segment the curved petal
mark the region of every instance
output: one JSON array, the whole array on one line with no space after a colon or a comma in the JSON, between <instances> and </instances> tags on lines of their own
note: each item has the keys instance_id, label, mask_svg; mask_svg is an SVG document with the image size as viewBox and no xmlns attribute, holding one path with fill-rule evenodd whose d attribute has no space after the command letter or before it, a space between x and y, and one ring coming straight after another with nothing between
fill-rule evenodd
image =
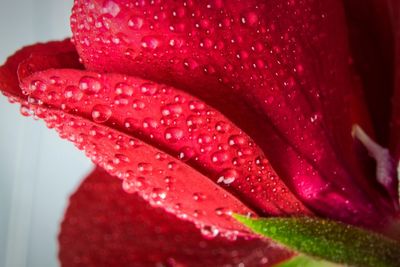
<instances>
[{"instance_id":1,"label":"curved petal","mask_svg":"<svg viewBox=\"0 0 400 267\"><path fill-rule=\"evenodd\" d=\"M6 62L0 67L0 87L3 93L19 98L24 98L23 93L20 89L19 82L17 74L19 65L31 57L36 57L34 61L36 66L25 66L25 72L19 73L21 76L28 75L31 67L34 67L37 71L41 69L47 69L46 65L50 64L55 67L61 66L79 69L83 67L77 59L77 56L75 48L72 44L70 38L63 41L57 41L45 43L40 43L25 47L17 52L12 56L8 58ZM50 58L52 58L53 62L49 62ZM57 54L57 57L51 57L56 54Z\"/></svg>"},{"instance_id":2,"label":"curved petal","mask_svg":"<svg viewBox=\"0 0 400 267\"><path fill-rule=\"evenodd\" d=\"M102 74L72 69L52 69L64 60L62 56L47 60L49 70L43 70L43 65L34 62L41 57L32 57L19 65L19 71L22 89L27 95L28 107L36 116L45 120L50 128L56 128L62 136L73 142L87 153L95 163L103 167L110 173L123 179L126 191L131 192L137 191L154 205L159 205L183 218L193 221L200 227L216 226L224 235L248 234L246 229L229 216L232 211L243 214L254 213L269 215L310 214L309 212L276 175L261 151L250 138L220 113L199 100L175 88L137 78L116 74Z\"/></svg>"},{"instance_id":3,"label":"curved petal","mask_svg":"<svg viewBox=\"0 0 400 267\"><path fill-rule=\"evenodd\" d=\"M360 76L364 90L363 91L376 135L375 140L383 146L387 147L389 142L389 126L391 111L391 98L393 93L394 71L394 46L393 26L391 22L390 11L388 7L389 0L369 0L367 1L343 1L345 7L347 23L349 30L349 38L353 59L353 63Z\"/></svg>"},{"instance_id":4,"label":"curved petal","mask_svg":"<svg viewBox=\"0 0 400 267\"><path fill-rule=\"evenodd\" d=\"M394 30L395 54L395 84L394 95L392 100L393 108L392 112L391 137L391 148L395 155L395 158L399 163L400 159L400 3L397 1L389 0L389 8Z\"/></svg>"},{"instance_id":5,"label":"curved petal","mask_svg":"<svg viewBox=\"0 0 400 267\"><path fill-rule=\"evenodd\" d=\"M194 266L231 266L241 264L247 266L270 266L291 256L291 253L267 240L238 238L235 242L218 237L211 239L204 238L193 224L178 219L159 208L153 208L135 194L123 194L118 182L98 167L85 179L78 189L72 196L62 224L59 239L60 248L59 255L62 267L83 266L138 266L142 267L151 266Z\"/></svg>"},{"instance_id":6,"label":"curved petal","mask_svg":"<svg viewBox=\"0 0 400 267\"><path fill-rule=\"evenodd\" d=\"M348 62L349 56L347 35L343 8L340 1L255 1L178 1L134 2L125 0L111 1L76 1L71 20L74 41L86 67L91 70L122 73L136 75L184 89L219 110L254 139L264 152L278 173L298 196L318 213L352 223L373 225L387 215L393 213L393 208L389 199L366 180L356 159L351 136L351 128L354 123L369 124L362 103L358 100L357 84ZM382 210L382 215L377 214L376 210Z\"/></svg>"},{"instance_id":7,"label":"curved petal","mask_svg":"<svg viewBox=\"0 0 400 267\"><path fill-rule=\"evenodd\" d=\"M395 59L395 30L399 27L393 23L391 11L390 0L370 0L366 1L343 1L346 8L346 14L354 65L360 76L363 86L363 93L367 103L369 113L371 117L376 135L373 137L375 141L384 147L390 147L390 123L392 116L396 117L397 115L392 114L392 101L395 106L397 102L392 100L394 91ZM394 171L385 186L392 198L394 203L398 203L398 183ZM372 181L380 178L373 176ZM369 169L372 164L365 164ZM391 164L391 160L387 160L387 164ZM373 170L369 173L374 174Z\"/></svg>"}]
</instances>

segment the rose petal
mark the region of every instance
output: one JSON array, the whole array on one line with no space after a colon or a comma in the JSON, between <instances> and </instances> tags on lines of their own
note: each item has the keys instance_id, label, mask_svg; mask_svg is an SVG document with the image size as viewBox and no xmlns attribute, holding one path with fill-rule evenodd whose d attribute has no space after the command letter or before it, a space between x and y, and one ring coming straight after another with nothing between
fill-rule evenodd
<instances>
[{"instance_id":1,"label":"rose petal","mask_svg":"<svg viewBox=\"0 0 400 267\"><path fill-rule=\"evenodd\" d=\"M393 29L391 24L389 10L387 4L388 1L372 0L366 1L343 1L345 7L347 22L349 26L349 35L353 58L355 67L362 80L363 90L368 107L370 116L373 123L376 136L374 139L383 146L387 147L389 140L389 123L391 112L390 100L393 93L393 64L394 54Z\"/></svg>"},{"instance_id":2,"label":"rose petal","mask_svg":"<svg viewBox=\"0 0 400 267\"><path fill-rule=\"evenodd\" d=\"M155 205L163 205L167 210L197 223L200 227L204 225L213 225L234 234L245 229L229 216L230 212L247 213L252 212L248 207L260 214L280 215L310 213L275 174L262 152L249 137L218 112L191 96L174 88L150 82L137 78L114 74L101 75L96 73L70 69L55 69L64 59L62 54L47 61L49 70L41 71L43 64L36 64L35 60L41 57L32 57L19 66L20 73L34 73L29 76L20 77L23 91L28 94L28 104L35 116L46 120L51 128L55 127L63 136L74 142L90 156L95 163L99 164L114 175L126 179L124 184L127 191L140 191L143 196ZM111 128L95 126L103 123ZM140 187L145 181L147 185L146 189ZM184 206L185 201L193 204ZM25 66L30 66L29 70L25 70ZM131 139L135 142L132 148Z\"/></svg>"},{"instance_id":3,"label":"rose petal","mask_svg":"<svg viewBox=\"0 0 400 267\"><path fill-rule=\"evenodd\" d=\"M157 2L151 3L116 0L112 1L76 1L71 18L71 25L78 51L88 69L103 72L111 71L136 75L184 89L219 110L254 139L264 152L280 176L297 195L318 213L348 222L373 225L393 211L390 200L367 180L356 159L351 136L351 126L357 122L367 129L368 120L365 115L363 105L358 98L358 86L348 62L349 56L345 19L340 1L309 1L305 2L283 1L219 1ZM103 3L112 3L118 12L108 13ZM376 210L383 210L379 216Z\"/></svg>"},{"instance_id":4,"label":"rose petal","mask_svg":"<svg viewBox=\"0 0 400 267\"><path fill-rule=\"evenodd\" d=\"M391 147L394 154L396 160L399 161L400 159L400 96L400 2L393 0L388 2L390 12L391 20L393 24L394 31L395 53L395 61L394 65L395 69L395 87L394 94L392 102L393 106L392 114L391 135Z\"/></svg>"},{"instance_id":5,"label":"rose petal","mask_svg":"<svg viewBox=\"0 0 400 267\"><path fill-rule=\"evenodd\" d=\"M243 264L247 266L270 266L275 263L290 257L291 253L273 244L269 241L256 239L246 240L240 237L235 241L231 241L218 237L210 240L203 237L191 223L182 221L158 208L153 208L135 194L131 195L123 194L119 184L115 179L99 168L97 168L87 177L78 189L72 196L62 224L59 239L60 249L59 256L62 267L81 266L193 266L226 266Z\"/></svg>"},{"instance_id":6,"label":"rose petal","mask_svg":"<svg viewBox=\"0 0 400 267\"><path fill-rule=\"evenodd\" d=\"M17 74L19 65L30 57L35 57L35 60L31 60L31 62L35 62L36 66L30 66L26 65L24 68L27 73L18 73L22 76L27 75L31 67L35 67L36 70L47 69L46 65L50 64L55 67L60 65L62 60L62 66L73 68L82 68L81 64L77 61L77 57L75 48L71 43L70 38L63 41L56 41L45 43L40 43L26 47L16 52L13 56L9 57L5 63L0 68L0 87L3 92L20 98L24 98L22 92L19 87L19 82ZM53 62L48 62L49 58L53 58ZM55 54L59 57L50 57ZM59 63L55 61L60 60Z\"/></svg>"},{"instance_id":7,"label":"rose petal","mask_svg":"<svg viewBox=\"0 0 400 267\"><path fill-rule=\"evenodd\" d=\"M302 205L287 188L283 182L278 178L261 151L251 139L231 122L218 112L199 100L175 88L137 78L116 74L100 74L92 72L61 69L45 71L36 73L22 80L21 86L23 90L29 91L29 97L48 105L52 108L68 111L72 114L92 120L94 124L103 124L144 141L153 146L181 160L237 196L240 200L261 213L271 215L302 213L306 212ZM79 101L71 101L69 90L77 91L80 96ZM63 84L52 84L53 77L57 77ZM116 170L121 171L120 166L115 166Z\"/></svg>"},{"instance_id":8,"label":"rose petal","mask_svg":"<svg viewBox=\"0 0 400 267\"><path fill-rule=\"evenodd\" d=\"M391 103L394 90L394 63L395 59L394 38L394 27L391 15L389 1L371 0L366 1L344 1L347 20L349 27L350 42L354 59L354 65L359 74L364 88L363 93L367 103L370 116L373 123L375 135L368 129L365 131L372 133L372 137L380 146L389 147L390 143L390 121L392 116ZM394 203L398 203L398 194L397 177L393 171L394 167L386 170L394 174L387 176L385 184L386 189L390 194ZM391 159L386 159L386 165L392 165ZM380 180L379 174L369 178ZM364 166L370 167L372 164L364 164ZM374 174L374 170L368 173ZM372 153L368 153L370 157ZM375 165L379 168L379 164Z\"/></svg>"}]
</instances>

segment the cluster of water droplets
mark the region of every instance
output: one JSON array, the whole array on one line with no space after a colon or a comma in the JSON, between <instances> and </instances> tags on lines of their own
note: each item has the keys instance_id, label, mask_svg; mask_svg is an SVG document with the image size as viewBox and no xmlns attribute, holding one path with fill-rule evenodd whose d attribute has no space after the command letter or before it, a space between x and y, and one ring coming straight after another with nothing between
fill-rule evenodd
<instances>
[{"instance_id":1,"label":"cluster of water droplets","mask_svg":"<svg viewBox=\"0 0 400 267\"><path fill-rule=\"evenodd\" d=\"M326 159L314 156L313 152L320 147L326 147L325 140L320 140L307 132L321 132L320 125L323 112L309 108L322 99L318 88L312 87L307 91L300 83L306 70L304 65L307 59L294 28L278 29L274 19L268 19L263 15L267 9L266 5L258 3L253 5L239 4L235 9L229 4L218 1L200 4L187 2L164 5L163 3L151 4L139 1L120 6L119 10L124 14L132 14L110 19L111 25L127 25L119 32L108 28L98 34L107 33L111 36L126 35L128 41L123 44L115 44L115 48L105 48L101 42L102 38L97 38L100 43L80 46L86 64L94 68L109 68L96 59L112 50L119 51L126 48L125 52L113 54L108 63L113 69L134 74L142 66L146 67L144 62L155 60L165 69L173 68L176 79L184 81L189 77L193 79L205 79L203 75L212 76L220 83L240 94L242 90L247 90L244 95L255 95L251 104L267 112L280 130L309 155L309 161L319 162ZM103 19L104 12L99 13L95 7L88 7L83 4L75 6L72 25L75 41L84 42L85 31L99 31L93 28L94 20L90 21L86 16L79 16L84 12L94 18ZM298 10L294 3L286 2L273 7L278 15L285 16L285 10L294 10L296 16L308 14L310 10ZM124 53L127 58L119 58L124 64L124 69L119 68L115 59L121 57ZM302 24L302 30L315 30L309 22ZM145 75L152 75L150 70L146 70ZM261 102L253 103L258 98Z\"/></svg>"},{"instance_id":2,"label":"cluster of water droplets","mask_svg":"<svg viewBox=\"0 0 400 267\"><path fill-rule=\"evenodd\" d=\"M273 202L288 189L276 178L267 161L251 139L219 113L193 97L173 88L121 75L89 75L76 72L73 81L64 80L56 76L35 78L24 88L29 94L29 99L38 99L28 104L35 107L35 112L48 105L57 106L64 111L120 130L136 137L128 140L123 136L110 133L90 123L71 119L61 113L41 116L47 121L49 127L57 129L63 137L75 143L79 149L84 149L90 158L109 172L123 180L123 189L127 192L146 192L143 196L155 206L165 205L165 201L176 182L176 175L184 162L235 194L241 194L262 204L268 203L263 207L268 212L276 212ZM150 161L139 161L132 151L148 146L147 142L169 153L156 152ZM197 207L191 214L176 212L184 203L177 203L174 207L167 208L182 217L192 217L199 218L209 215ZM229 216L232 212L230 208L220 206L212 212L218 216ZM194 191L192 201L199 202L206 200L208 193ZM209 225L198 223L198 226L211 236L220 231L208 229ZM113 143L113 147L98 146L102 139L106 139L108 143ZM157 180L163 184L151 184L154 175L158 176ZM233 238L237 233L223 233ZM159 163L154 166L154 161L164 161L161 167ZM42 98L46 103L43 107ZM137 137L144 140L145 144L141 141Z\"/></svg>"},{"instance_id":3,"label":"cluster of water droplets","mask_svg":"<svg viewBox=\"0 0 400 267\"><path fill-rule=\"evenodd\" d=\"M62 137L75 143L78 148L85 150L88 157L114 175L123 180L122 186L125 191L131 193L148 190L143 196L153 205L159 206L163 205L169 191L174 189L175 178L174 173L179 167L179 163L168 155L162 152L155 152L153 160L140 162L136 157L129 155L131 150L138 149L144 145L140 140L133 138L128 140L124 137L109 132L84 120L74 119L61 112L47 111L46 106L59 106L61 110L67 111L73 114L79 114L84 111L82 104L90 108L88 114L95 123L107 123L111 117L116 106L125 106L135 112L141 111L144 104L150 102L145 97L154 97L161 89L150 83L141 83L137 86L124 82L115 84L114 93L107 97L101 96L102 92L110 90L103 85L102 76L97 76L83 76L77 80L76 84L60 80L56 85L51 82L52 79L42 79L34 80L25 88L30 100L20 108L24 115L39 114L44 118L50 128L56 128ZM175 124L167 118L175 114L182 114L182 108L177 104L168 104L162 106L159 111L161 116L158 120L151 118L126 118L123 127L136 130L140 129L144 131L149 128L159 132L158 125L169 124ZM187 124L188 128L166 127L163 135L166 142L173 143L180 141L183 136L194 130L199 119L189 118ZM177 203L174 207L170 209L179 216L185 218L189 216L200 217L208 215L203 210L197 209L190 215L178 211L183 203ZM220 233L218 229L205 224L197 223L207 237L213 237ZM184 161L194 151L191 147L185 146L177 152L177 158ZM188 108L197 112L206 108L204 104L198 101L189 101ZM218 216L226 216L231 214L231 209L227 207L219 207L213 212ZM163 176L164 184L155 186L148 179L155 174ZM207 201L207 194L200 192L194 192L192 200L196 202ZM200 144L208 144L213 140L207 135L201 135L198 139ZM230 127L220 121L215 127L217 131L224 132ZM100 148L97 142L114 142L113 148ZM238 233L222 232L222 234L234 239ZM154 167L152 161L164 161L162 166ZM176 94L174 101L182 102L184 97ZM218 154L213 156L214 161L218 158ZM111 156L108 151L116 151ZM134 98L139 95L143 97ZM99 103L96 99L101 99ZM103 101L108 99L108 103ZM121 101L124 96L125 100Z\"/></svg>"},{"instance_id":4,"label":"cluster of water droplets","mask_svg":"<svg viewBox=\"0 0 400 267\"><path fill-rule=\"evenodd\" d=\"M336 161L335 148L324 134L321 123L326 115L321 103L335 98L334 92L339 92L338 87L334 90L322 90L324 85L309 76L311 70L306 67L317 64L312 61L319 57L309 47L319 47L325 43L327 34L318 32L324 27L327 15L316 12L305 3L284 2L271 6L261 3L228 3L221 1L210 1L206 3L195 3L190 1L177 3L150 3L142 1L119 4L119 13L115 16L109 12L101 12L95 7L89 7L82 3L75 6L72 22L74 39L81 51L84 63L93 69L106 70L115 70L130 74L139 74L158 79L160 70L172 70L172 80L184 84L200 82L205 79L218 81L222 88L229 88L233 93L244 97L249 104L267 114L273 123L303 154L297 158L294 151L291 158L299 168L291 173L302 179L309 177L310 182L318 178L323 183L322 177L326 176L338 181L340 187L344 186L340 180L350 175ZM307 199L317 199L334 188L331 184L327 186L310 188L317 193L307 194L303 192ZM168 140L175 142L186 137L176 128L171 128L165 135ZM196 153L184 148L180 156L184 160L196 159ZM213 162L217 164L227 159L223 154L215 155ZM220 175L217 179L223 186L233 180ZM315 169L319 166L340 166L328 171ZM304 44L303 39L310 40L311 44ZM201 87L195 94L202 96ZM90 40L87 44L87 36L94 36ZM102 62L107 57L107 66Z\"/></svg>"},{"instance_id":5,"label":"cluster of water droplets","mask_svg":"<svg viewBox=\"0 0 400 267\"><path fill-rule=\"evenodd\" d=\"M248 90L244 96L255 94L251 99L260 99L260 103L251 102L253 106L267 112L283 134L288 136L310 157L305 159L298 157L298 178L319 176L308 162L316 164L330 158L324 156L327 152L321 150L325 145L308 133L318 132L323 115L321 111L304 108L318 102L321 97L317 87L307 91L298 83L306 72L303 51L294 28L279 30L274 22L260 15L266 6L252 6L236 13L230 10L229 4L213 0L205 7L189 2L166 5L156 4L157 8L152 8L143 1L131 2L124 5L105 0L101 7L86 3L76 4L71 19L75 43L81 53L83 62L93 69L110 67L123 72L131 72L155 58L161 68L174 70L178 81L192 80L196 82L206 77L217 80L220 84L233 90L233 95ZM265 212L276 210L274 201L288 191L281 183L253 141L228 121L203 103L165 86L160 86L151 82L131 82L123 79L105 88L102 76L86 75L74 83L64 87L62 94L49 90L49 85L38 79L32 82L29 89L35 92L21 110L28 115L32 114L28 105L43 106L43 102L57 100L62 110L75 114L80 114L82 103L92 109L84 111L87 118L95 122L115 127L128 134L132 134L157 147L210 177L214 182L250 202L255 199ZM118 169L123 160L115 159L106 164L110 169ZM158 76L159 66L151 67L157 71L147 74ZM43 111L38 108L35 116L43 116ZM317 199L319 195L307 194L307 197ZM125 182L125 188L137 183ZM55 84L62 83L62 79L54 79ZM310 29L310 24L304 24L304 30ZM100 61L109 58L106 66ZM321 187L322 194L330 188ZM332 170L339 175L341 170ZM155 192L155 198L161 195Z\"/></svg>"}]
</instances>

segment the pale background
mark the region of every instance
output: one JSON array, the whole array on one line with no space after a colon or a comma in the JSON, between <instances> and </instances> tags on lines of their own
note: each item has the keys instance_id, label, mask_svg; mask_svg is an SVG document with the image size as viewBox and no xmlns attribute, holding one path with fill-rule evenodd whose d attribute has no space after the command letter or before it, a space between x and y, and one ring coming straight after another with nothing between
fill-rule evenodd
<instances>
[{"instance_id":1,"label":"pale background","mask_svg":"<svg viewBox=\"0 0 400 267\"><path fill-rule=\"evenodd\" d=\"M78 185L81 179L90 170L91 164L72 144L60 139L54 131L46 128L43 123L20 115L18 105L8 103L5 97L1 96L0 101L0 266L11 267L29 266L45 267L58 266L57 253L57 236L59 229L59 224L67 204L68 197ZM73 0L0 0L0 64L19 47L40 41L45 41L53 39L61 39L70 35L69 16Z\"/></svg>"}]
</instances>

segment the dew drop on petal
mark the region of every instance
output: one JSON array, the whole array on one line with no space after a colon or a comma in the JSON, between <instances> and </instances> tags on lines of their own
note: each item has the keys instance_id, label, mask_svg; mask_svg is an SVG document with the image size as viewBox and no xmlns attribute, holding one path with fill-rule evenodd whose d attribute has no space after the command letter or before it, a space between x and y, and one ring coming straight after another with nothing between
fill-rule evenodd
<instances>
[{"instance_id":1,"label":"dew drop on petal","mask_svg":"<svg viewBox=\"0 0 400 267\"><path fill-rule=\"evenodd\" d=\"M128 26L132 29L136 30L140 30L142 27L144 22L143 18L136 16L131 17L128 21Z\"/></svg>"},{"instance_id":2,"label":"dew drop on petal","mask_svg":"<svg viewBox=\"0 0 400 267\"><path fill-rule=\"evenodd\" d=\"M181 148L178 154L178 158L183 161L187 161L191 159L195 156L195 151L190 147L185 147Z\"/></svg>"},{"instance_id":3,"label":"dew drop on petal","mask_svg":"<svg viewBox=\"0 0 400 267\"><path fill-rule=\"evenodd\" d=\"M227 185L231 184L232 183L239 177L239 172L234 169L225 169L220 173L218 178L217 183L223 183Z\"/></svg>"},{"instance_id":4,"label":"dew drop on petal","mask_svg":"<svg viewBox=\"0 0 400 267\"><path fill-rule=\"evenodd\" d=\"M79 88L84 92L89 95L98 93L102 88L102 85L98 78L93 77L89 76L85 76L81 78L79 82Z\"/></svg>"},{"instance_id":5,"label":"dew drop on petal","mask_svg":"<svg viewBox=\"0 0 400 267\"><path fill-rule=\"evenodd\" d=\"M95 105L92 110L92 116L93 120L97 123L103 123L105 122L111 117L112 113L111 109L110 107L106 105L98 104L99 105Z\"/></svg>"},{"instance_id":6,"label":"dew drop on petal","mask_svg":"<svg viewBox=\"0 0 400 267\"><path fill-rule=\"evenodd\" d=\"M70 85L72 86L67 86L64 90L64 96L68 101L72 102L76 102L80 101L83 97L83 92L76 86L74 86Z\"/></svg>"},{"instance_id":7,"label":"dew drop on petal","mask_svg":"<svg viewBox=\"0 0 400 267\"><path fill-rule=\"evenodd\" d=\"M213 153L211 156L211 161L215 164L220 165L228 161L229 159L229 154L224 151L220 151Z\"/></svg>"},{"instance_id":8,"label":"dew drop on petal","mask_svg":"<svg viewBox=\"0 0 400 267\"><path fill-rule=\"evenodd\" d=\"M143 94L148 96L155 95L158 91L158 89L156 85L152 83L146 83L142 84L140 88L142 94L143 92Z\"/></svg>"},{"instance_id":9,"label":"dew drop on petal","mask_svg":"<svg viewBox=\"0 0 400 267\"><path fill-rule=\"evenodd\" d=\"M47 88L47 86L43 81L39 80L35 80L31 82L30 87L30 91L37 91L35 90L45 91Z\"/></svg>"},{"instance_id":10,"label":"dew drop on petal","mask_svg":"<svg viewBox=\"0 0 400 267\"><path fill-rule=\"evenodd\" d=\"M210 239L214 238L219 235L219 231L216 227L212 226L205 225L200 228L201 232L202 235L206 238Z\"/></svg>"},{"instance_id":11,"label":"dew drop on petal","mask_svg":"<svg viewBox=\"0 0 400 267\"><path fill-rule=\"evenodd\" d=\"M120 12L120 6L115 2L111 0L108 0L104 1L102 10L101 10L103 14L109 14L114 17L116 17Z\"/></svg>"},{"instance_id":12,"label":"dew drop on petal","mask_svg":"<svg viewBox=\"0 0 400 267\"><path fill-rule=\"evenodd\" d=\"M143 162L139 162L141 163L138 163L137 167L139 172L143 173L144 174L148 174L152 172L153 171L153 167L152 164Z\"/></svg>"},{"instance_id":13,"label":"dew drop on petal","mask_svg":"<svg viewBox=\"0 0 400 267\"><path fill-rule=\"evenodd\" d=\"M158 39L154 37L150 36L144 36L141 41L141 46L144 48L152 50L156 49L160 44Z\"/></svg>"},{"instance_id":14,"label":"dew drop on petal","mask_svg":"<svg viewBox=\"0 0 400 267\"><path fill-rule=\"evenodd\" d=\"M184 131L181 129L177 127L170 127L165 130L164 137L167 141L173 143L177 142L183 138L184 136Z\"/></svg>"},{"instance_id":15,"label":"dew drop on petal","mask_svg":"<svg viewBox=\"0 0 400 267\"><path fill-rule=\"evenodd\" d=\"M124 191L130 194L134 193L136 192L136 188L135 183L133 180L129 179L124 179L122 183L122 187Z\"/></svg>"}]
</instances>

